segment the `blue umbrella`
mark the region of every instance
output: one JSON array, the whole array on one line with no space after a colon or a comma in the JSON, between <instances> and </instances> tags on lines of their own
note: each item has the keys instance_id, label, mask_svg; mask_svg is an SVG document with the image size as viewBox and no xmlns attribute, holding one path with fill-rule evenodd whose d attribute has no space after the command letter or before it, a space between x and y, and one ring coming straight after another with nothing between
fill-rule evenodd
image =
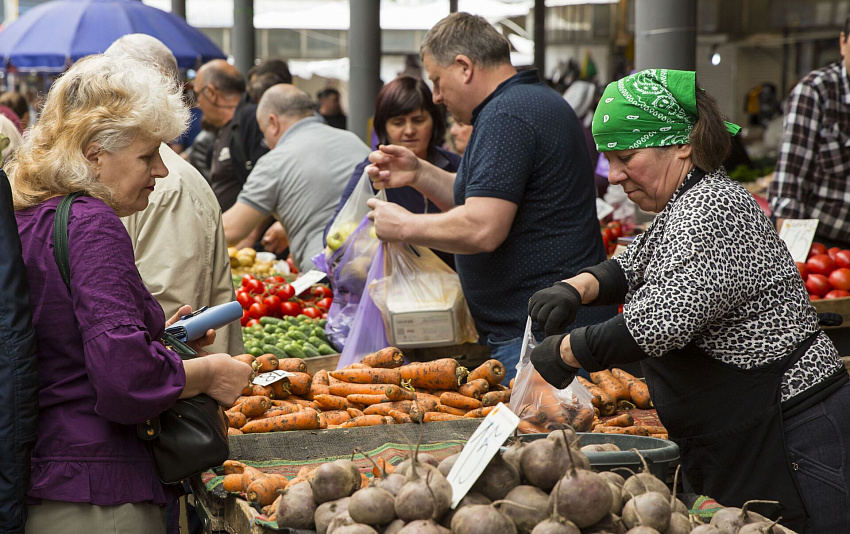
<instances>
[{"instance_id":1,"label":"blue umbrella","mask_svg":"<svg viewBox=\"0 0 850 534\"><path fill-rule=\"evenodd\" d=\"M56 0L34 7L0 32L0 68L5 68L10 64L21 71L55 72L64 70L73 62L85 56L102 52L118 38L129 33L143 33L158 38L173 52L180 68L195 68L198 63L225 57L221 50L205 35L178 16L144 4L139 0Z\"/></svg>"}]
</instances>

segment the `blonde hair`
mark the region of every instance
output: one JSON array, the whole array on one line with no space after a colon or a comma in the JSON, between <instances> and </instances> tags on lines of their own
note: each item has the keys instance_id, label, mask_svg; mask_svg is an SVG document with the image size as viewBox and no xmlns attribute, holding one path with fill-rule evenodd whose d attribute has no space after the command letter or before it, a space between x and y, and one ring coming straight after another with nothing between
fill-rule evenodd
<instances>
[{"instance_id":1,"label":"blonde hair","mask_svg":"<svg viewBox=\"0 0 850 534\"><path fill-rule=\"evenodd\" d=\"M41 116L6 168L11 183L15 209L19 210L39 204L52 197L82 191L114 207L111 191L97 180L93 166L84 153L92 142L108 153L117 153L141 136L166 142L179 136L188 126L189 112L182 99L182 91L176 80L149 64L131 58L95 55L81 59L55 82L48 94Z\"/></svg>"},{"instance_id":2,"label":"blonde hair","mask_svg":"<svg viewBox=\"0 0 850 534\"><path fill-rule=\"evenodd\" d=\"M509 41L482 17L463 12L457 12L446 17L433 26L425 35L420 45L420 55L423 59L429 53L437 64L444 67L453 63L457 55L466 55L474 64L486 68L492 68L511 63Z\"/></svg>"}]
</instances>

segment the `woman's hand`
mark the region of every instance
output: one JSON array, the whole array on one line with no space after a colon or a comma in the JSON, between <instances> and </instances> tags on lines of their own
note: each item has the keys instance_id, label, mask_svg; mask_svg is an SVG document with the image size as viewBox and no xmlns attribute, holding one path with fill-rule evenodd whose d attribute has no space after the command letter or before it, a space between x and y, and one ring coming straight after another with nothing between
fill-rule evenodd
<instances>
[{"instance_id":1,"label":"woman's hand","mask_svg":"<svg viewBox=\"0 0 850 534\"><path fill-rule=\"evenodd\" d=\"M547 382L558 389L564 389L573 381L580 367L572 355L568 334L556 336L550 336L533 349L530 358L534 367ZM569 363L576 363L575 367Z\"/></svg>"},{"instance_id":2,"label":"woman's hand","mask_svg":"<svg viewBox=\"0 0 850 534\"><path fill-rule=\"evenodd\" d=\"M201 356L207 355L206 351L201 350L203 347L211 345L215 341L216 337L215 330L209 329L204 336L196 340L185 343L191 348L197 352ZM166 327L170 326L181 319L184 315L189 315L193 312L191 305L184 305L179 308L177 313L166 322Z\"/></svg>"},{"instance_id":3,"label":"woman's hand","mask_svg":"<svg viewBox=\"0 0 850 534\"><path fill-rule=\"evenodd\" d=\"M207 394L224 407L232 406L245 387L249 385L255 374L254 370L249 365L234 359L228 354L217 353L201 358L184 361L184 368L186 372L186 384L180 398L189 398L202 393Z\"/></svg>"},{"instance_id":4,"label":"woman's hand","mask_svg":"<svg viewBox=\"0 0 850 534\"><path fill-rule=\"evenodd\" d=\"M405 147L394 145L380 145L378 150L371 153L369 157L371 164L366 167L365 171L373 182L373 186L377 189L390 189L413 185L416 180L419 168L419 160L413 152Z\"/></svg>"},{"instance_id":5,"label":"woman's hand","mask_svg":"<svg viewBox=\"0 0 850 534\"><path fill-rule=\"evenodd\" d=\"M544 330L547 336L552 336L564 333L567 327L575 321L577 312L583 302L581 296L576 288L565 282L561 281L555 283L552 287L535 292L529 301L528 308L528 316Z\"/></svg>"}]
</instances>

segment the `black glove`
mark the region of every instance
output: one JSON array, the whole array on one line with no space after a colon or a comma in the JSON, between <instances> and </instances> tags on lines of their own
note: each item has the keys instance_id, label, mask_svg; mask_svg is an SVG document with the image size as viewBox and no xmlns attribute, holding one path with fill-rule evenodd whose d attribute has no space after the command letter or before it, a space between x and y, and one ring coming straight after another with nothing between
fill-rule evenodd
<instances>
[{"instance_id":1,"label":"black glove","mask_svg":"<svg viewBox=\"0 0 850 534\"><path fill-rule=\"evenodd\" d=\"M564 389L573 381L579 369L566 364L563 360L560 353L560 347L563 340L567 333L562 335L546 337L543 342L533 349L530 358L534 367L543 378L550 384L558 389Z\"/></svg>"},{"instance_id":2,"label":"black glove","mask_svg":"<svg viewBox=\"0 0 850 534\"><path fill-rule=\"evenodd\" d=\"M577 290L569 284L564 282L556 282L552 287L535 292L529 301L528 314L545 332L547 336L565 333L567 327L575 321L577 311L581 305L581 296Z\"/></svg>"}]
</instances>

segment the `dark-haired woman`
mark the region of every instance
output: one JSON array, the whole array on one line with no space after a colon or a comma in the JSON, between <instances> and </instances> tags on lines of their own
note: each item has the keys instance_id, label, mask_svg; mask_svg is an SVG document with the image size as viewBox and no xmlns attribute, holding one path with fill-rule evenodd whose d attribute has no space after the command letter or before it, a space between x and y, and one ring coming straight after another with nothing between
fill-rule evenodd
<instances>
[{"instance_id":1,"label":"dark-haired woman","mask_svg":"<svg viewBox=\"0 0 850 534\"><path fill-rule=\"evenodd\" d=\"M659 417L680 449L684 475L692 491L712 497L724 506L740 506L749 499L776 500L780 505L760 508L800 533L850 533L850 382L833 344L822 331L792 257L753 197L728 177L722 165L737 127L724 122L715 102L696 85L694 72L649 69L608 85L593 118L593 134L598 148L610 161L609 182L623 187L631 200L645 210L659 213L653 223L622 254L531 296L528 313L549 335L532 353L531 360L544 379L562 388L580 367L592 372L639 360ZM623 313L606 322L563 333L581 305L624 304Z\"/></svg>"},{"instance_id":2,"label":"dark-haired woman","mask_svg":"<svg viewBox=\"0 0 850 534\"><path fill-rule=\"evenodd\" d=\"M408 148L419 157L448 172L456 172L462 157L441 148L445 132L445 125L441 111L433 102L431 91L421 79L405 76L400 76L383 87L376 98L374 121L374 128L382 145L396 144ZM386 189L387 200L400 205L412 213L440 213L439 209L422 194L411 186L394 189ZM349 182L344 191L339 205L325 232L356 187L366 166L370 164L368 158L356 166ZM450 266L454 265L453 255L435 251Z\"/></svg>"}]
</instances>

